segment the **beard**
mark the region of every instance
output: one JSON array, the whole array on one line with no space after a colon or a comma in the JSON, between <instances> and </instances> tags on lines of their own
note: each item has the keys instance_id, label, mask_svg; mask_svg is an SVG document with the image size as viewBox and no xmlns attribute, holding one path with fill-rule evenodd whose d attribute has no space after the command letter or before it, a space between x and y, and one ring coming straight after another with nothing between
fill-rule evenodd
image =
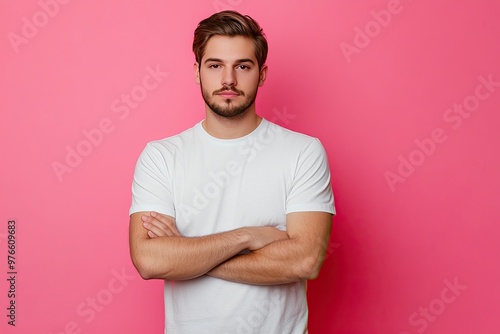
<instances>
[{"instance_id":1,"label":"beard","mask_svg":"<svg viewBox=\"0 0 500 334\"><path fill-rule=\"evenodd\" d=\"M256 99L258 88L257 86L254 91L250 91L248 95L241 91L237 90L233 87L226 87L211 93L203 89L203 85L200 81L201 92L202 90L202 96L205 102L213 112L217 115L221 117L228 118L235 118L244 114L254 103ZM227 99L223 102L217 105L214 99L219 93L224 91L232 91L238 93L240 97L244 97L244 101L236 105L234 99Z\"/></svg>"}]
</instances>

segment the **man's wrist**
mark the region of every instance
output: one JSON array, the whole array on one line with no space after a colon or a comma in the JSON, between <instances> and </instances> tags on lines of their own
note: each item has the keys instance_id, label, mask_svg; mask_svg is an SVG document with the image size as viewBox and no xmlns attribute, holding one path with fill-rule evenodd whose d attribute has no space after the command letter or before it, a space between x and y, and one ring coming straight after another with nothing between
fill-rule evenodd
<instances>
[{"instance_id":1,"label":"man's wrist","mask_svg":"<svg viewBox=\"0 0 500 334\"><path fill-rule=\"evenodd\" d=\"M250 248L251 244L251 235L249 232L247 227L243 227L236 230L235 230L237 234L238 242L243 248L243 250L246 250Z\"/></svg>"}]
</instances>

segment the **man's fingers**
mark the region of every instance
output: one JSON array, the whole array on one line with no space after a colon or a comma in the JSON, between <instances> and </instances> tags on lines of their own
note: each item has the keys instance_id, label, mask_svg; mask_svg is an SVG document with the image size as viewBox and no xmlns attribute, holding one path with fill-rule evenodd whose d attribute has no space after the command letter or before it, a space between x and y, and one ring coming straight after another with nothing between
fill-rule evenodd
<instances>
[{"instance_id":1,"label":"man's fingers","mask_svg":"<svg viewBox=\"0 0 500 334\"><path fill-rule=\"evenodd\" d=\"M151 232L156 236L181 236L176 227L174 222L170 218L162 216L162 215L157 213L153 213L150 215L144 215L140 218L142 219L144 228ZM150 233L147 234L151 237Z\"/></svg>"},{"instance_id":2,"label":"man's fingers","mask_svg":"<svg viewBox=\"0 0 500 334\"><path fill-rule=\"evenodd\" d=\"M257 250L277 241L289 239L289 237L286 231L282 231L274 227L268 226L262 227L248 227L247 230L251 236L251 244L249 250L253 251Z\"/></svg>"},{"instance_id":3,"label":"man's fingers","mask_svg":"<svg viewBox=\"0 0 500 334\"><path fill-rule=\"evenodd\" d=\"M148 234L151 238L151 233L152 233L156 236L174 236L174 235L165 225L161 226L156 225L155 223L143 222L143 227L148 230Z\"/></svg>"},{"instance_id":4,"label":"man's fingers","mask_svg":"<svg viewBox=\"0 0 500 334\"><path fill-rule=\"evenodd\" d=\"M181 236L181 235L177 229L175 222L176 221L173 221L171 217L165 216L156 212L152 211L154 212L151 212L151 217L155 219L159 222L167 226L170 231L175 235L177 236Z\"/></svg>"},{"instance_id":5,"label":"man's fingers","mask_svg":"<svg viewBox=\"0 0 500 334\"><path fill-rule=\"evenodd\" d=\"M157 236L173 236L174 234L168 227L168 226L149 216L142 216L143 226L145 228L150 232ZM150 235L150 233L147 234Z\"/></svg>"}]
</instances>

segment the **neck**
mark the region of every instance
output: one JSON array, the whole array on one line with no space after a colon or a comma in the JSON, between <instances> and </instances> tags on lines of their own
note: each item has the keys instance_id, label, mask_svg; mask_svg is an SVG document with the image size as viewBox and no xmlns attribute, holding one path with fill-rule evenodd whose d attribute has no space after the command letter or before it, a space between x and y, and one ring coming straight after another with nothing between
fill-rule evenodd
<instances>
[{"instance_id":1,"label":"neck","mask_svg":"<svg viewBox=\"0 0 500 334\"><path fill-rule=\"evenodd\" d=\"M203 128L212 136L221 139L234 139L242 137L254 131L259 125L262 119L261 117L256 114L254 105L238 117L230 118L223 117L216 114L206 105L206 118L202 123Z\"/></svg>"}]
</instances>

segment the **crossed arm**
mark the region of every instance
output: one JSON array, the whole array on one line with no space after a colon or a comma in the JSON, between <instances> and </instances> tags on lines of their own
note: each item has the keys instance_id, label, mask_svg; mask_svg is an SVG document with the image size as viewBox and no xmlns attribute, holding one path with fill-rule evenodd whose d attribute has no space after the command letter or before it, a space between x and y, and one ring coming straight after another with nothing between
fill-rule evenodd
<instances>
[{"instance_id":1,"label":"crossed arm","mask_svg":"<svg viewBox=\"0 0 500 334\"><path fill-rule=\"evenodd\" d=\"M331 228L331 214L323 212L300 212L288 214L286 219L287 231L281 231L273 227L245 227L221 233L200 237L183 237L177 230L174 218L153 212L139 212L131 215L130 224L130 249L133 262L143 279L187 280L206 275L241 283L263 285L280 284L316 278L324 260ZM241 254L243 250L249 250L249 253Z\"/></svg>"}]
</instances>

